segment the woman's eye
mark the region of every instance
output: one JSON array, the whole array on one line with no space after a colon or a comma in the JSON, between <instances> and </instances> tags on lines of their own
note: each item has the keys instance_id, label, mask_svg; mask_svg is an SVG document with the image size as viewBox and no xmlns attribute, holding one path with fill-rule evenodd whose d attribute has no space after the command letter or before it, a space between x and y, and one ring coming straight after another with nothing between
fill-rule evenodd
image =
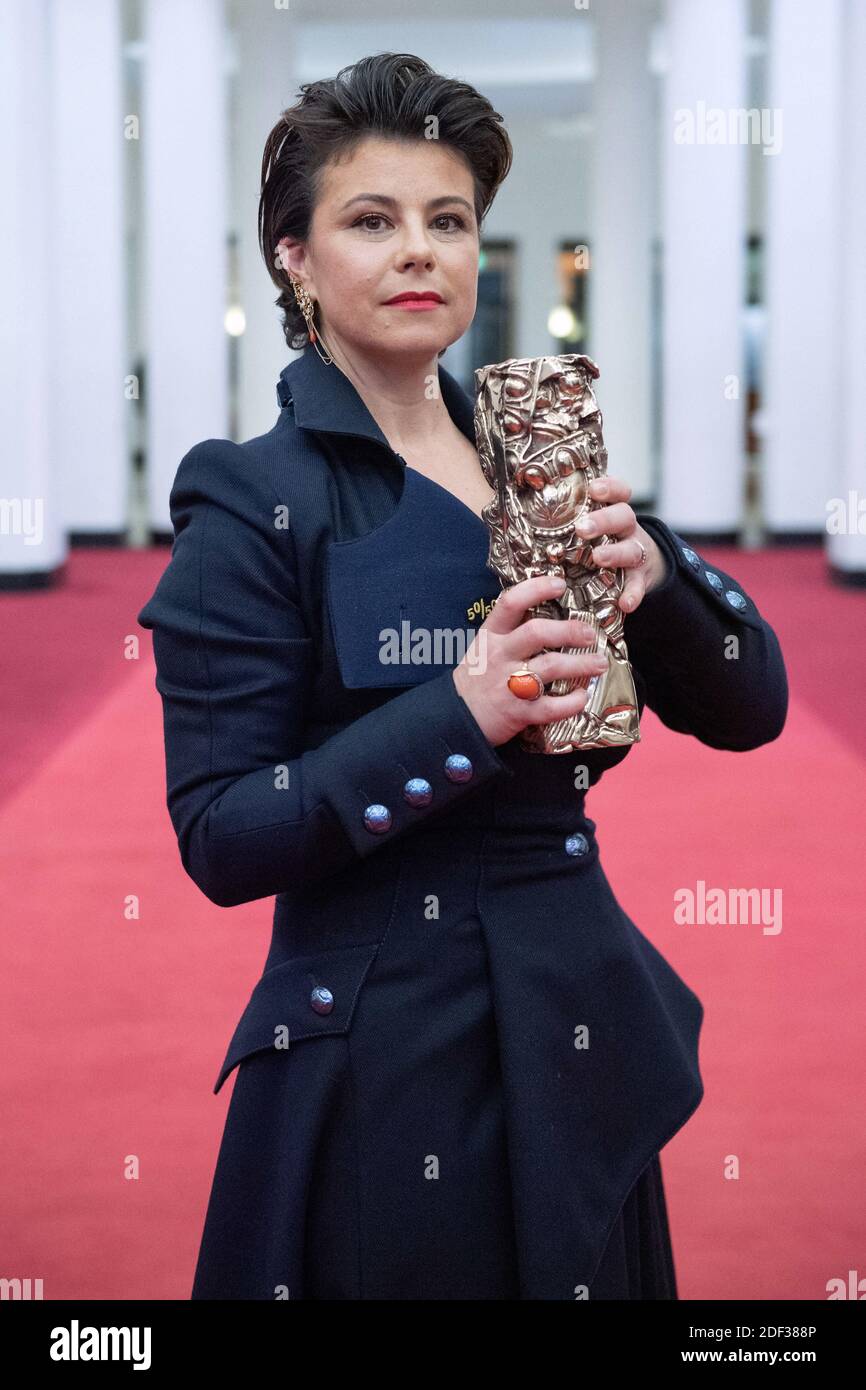
<instances>
[{"instance_id":1,"label":"woman's eye","mask_svg":"<svg viewBox=\"0 0 866 1390\"><path fill-rule=\"evenodd\" d=\"M366 214L359 218L352 226L356 226L369 223L371 221L380 222L385 221L381 214ZM370 228L370 230L378 230L378 228Z\"/></svg>"}]
</instances>

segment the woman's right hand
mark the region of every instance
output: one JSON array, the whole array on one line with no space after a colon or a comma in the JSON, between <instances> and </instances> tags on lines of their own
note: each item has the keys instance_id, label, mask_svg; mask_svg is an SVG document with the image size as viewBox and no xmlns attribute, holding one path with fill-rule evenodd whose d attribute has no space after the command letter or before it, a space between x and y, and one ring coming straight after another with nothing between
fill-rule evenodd
<instances>
[{"instance_id":1,"label":"woman's right hand","mask_svg":"<svg viewBox=\"0 0 866 1390\"><path fill-rule=\"evenodd\" d=\"M527 609L563 595L562 583L550 575L527 579L502 592L460 664L451 672L457 689L490 744L497 747L530 725L550 723L580 713L590 696L583 686L565 695L543 695L534 700L520 699L507 686L508 677L526 660L546 685L558 678L587 678L604 671L609 664L606 656L592 652L572 653L545 650L549 647L584 646L595 641L596 632L579 619L534 618L524 621Z\"/></svg>"}]
</instances>

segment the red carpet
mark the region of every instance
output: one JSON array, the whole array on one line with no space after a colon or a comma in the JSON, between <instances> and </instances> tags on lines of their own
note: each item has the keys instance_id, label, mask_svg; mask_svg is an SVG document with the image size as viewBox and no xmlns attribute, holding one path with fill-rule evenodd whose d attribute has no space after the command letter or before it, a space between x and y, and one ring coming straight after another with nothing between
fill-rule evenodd
<instances>
[{"instance_id":1,"label":"red carpet","mask_svg":"<svg viewBox=\"0 0 866 1390\"><path fill-rule=\"evenodd\" d=\"M167 551L74 550L64 586L38 594L3 595L2 711L6 740L0 834L5 890L0 985L3 1031L0 1277L42 1278L45 1298L187 1299L230 1084L215 1098L210 1091L234 1025L262 966L270 936L271 900L223 911L208 902L183 873L165 806L161 718L149 642L134 621L168 558ZM861 693L866 675L866 592L831 586L818 550L793 548L752 555L704 546L701 553L738 577L780 635L789 673L792 706L782 739L753 753L721 753L668 731L647 711L641 745L590 794L606 871L624 907L702 998L706 1011L701 1057L706 1093L702 1106L662 1154L681 1298L825 1299L828 1279L864 1274L864 1049L862 1045L864 916L861 879L866 745ZM765 935L760 924L674 926L674 892L698 883L721 888L781 890L782 930ZM128 635L142 637L140 659L124 659Z\"/></svg>"}]
</instances>

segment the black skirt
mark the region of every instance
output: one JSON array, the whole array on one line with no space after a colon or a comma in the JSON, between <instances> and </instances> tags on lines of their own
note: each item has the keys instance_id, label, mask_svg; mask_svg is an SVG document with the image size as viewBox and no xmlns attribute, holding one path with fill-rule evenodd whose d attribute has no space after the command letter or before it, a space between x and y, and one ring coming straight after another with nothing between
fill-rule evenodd
<instances>
[{"instance_id":1,"label":"black skirt","mask_svg":"<svg viewBox=\"0 0 866 1390\"><path fill-rule=\"evenodd\" d=\"M345 876L276 908L283 963L272 961L247 1016L256 1022L241 1055L213 1183L192 1294L194 1299L670 1299L678 1297L658 1153L694 1110L703 1093L696 1060L702 1004L619 906L601 866L596 828L573 785L572 759L508 752L514 775ZM306 1025L312 984L350 994L341 1026L313 1036ZM374 874L392 903L384 917L355 905L362 874ZM282 1023L295 1023L292 1045L284 1052L267 1043Z\"/></svg>"},{"instance_id":2,"label":"black skirt","mask_svg":"<svg viewBox=\"0 0 866 1390\"><path fill-rule=\"evenodd\" d=\"M461 1181L459 1202L432 1201L428 1184L444 1182L442 1170L430 1172L433 1156L427 1156L426 1175L408 1185L418 1204L407 1201L407 1183L392 1186L386 1166L380 1174L384 1186L377 1200L394 1218L380 1228L383 1261L394 1235L393 1284L376 1288L375 1298L441 1300L516 1300L521 1297L509 1174L506 1129L491 1013L478 1019L459 1054L460 1081L426 1137L432 1150L451 1126L462 1136L461 1152L471 1143L475 1183ZM340 1098L334 1097L310 1189L303 1258L305 1298L320 1300L364 1299L364 1254L358 1234L358 1151L352 1116L358 1100L348 1075ZM593 1301L678 1299L677 1286L660 1159L656 1152L627 1196L590 1285L575 1287L574 1297ZM398 1111L390 1116L401 1154L405 1149L407 1113ZM474 1106L471 1126L467 1123L466 1104L470 1076L473 1081ZM426 1146L419 1135L415 1159ZM431 1084L420 1074L418 1085ZM370 1196L371 1174L365 1184Z\"/></svg>"},{"instance_id":3,"label":"black skirt","mask_svg":"<svg viewBox=\"0 0 866 1390\"><path fill-rule=\"evenodd\" d=\"M390 1268L388 1281L379 1278L371 1296L382 1299L493 1300L521 1298L511 1187L508 1137L490 981L481 922L471 915L449 925L417 917L413 929L408 918L399 951L389 957L388 975L400 989L403 971L425 961L426 986L414 1011L401 1010L395 993L393 1012L383 1000L379 1011L395 1059L386 1082L380 1070L368 1104L363 1070L347 1065L339 1095L332 1098L311 1180L304 1248L304 1297L323 1300L366 1298L365 1261L374 1252L376 1268ZM626 1199L589 1286L575 1286L574 1297L593 1300L649 1300L678 1298L659 1155L654 1155ZM360 1241L359 1201L373 1211L378 1250L371 1252ZM354 1116L360 1110L366 1151L362 1161ZM426 1093L430 1105L418 1104Z\"/></svg>"}]
</instances>

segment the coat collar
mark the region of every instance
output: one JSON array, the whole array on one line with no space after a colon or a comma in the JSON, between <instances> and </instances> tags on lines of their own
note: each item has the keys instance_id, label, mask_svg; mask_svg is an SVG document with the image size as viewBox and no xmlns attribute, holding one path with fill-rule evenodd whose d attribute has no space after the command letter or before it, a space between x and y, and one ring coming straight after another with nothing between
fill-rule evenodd
<instances>
[{"instance_id":1,"label":"coat collar","mask_svg":"<svg viewBox=\"0 0 866 1390\"><path fill-rule=\"evenodd\" d=\"M392 449L382 431L349 378L333 363L329 365L322 362L313 346L308 345L299 356L283 369L276 387L278 401L281 407L293 402L295 422L303 428L331 433L363 436ZM470 396L457 381L440 363L437 367L442 398L454 423L475 447L474 404Z\"/></svg>"}]
</instances>

